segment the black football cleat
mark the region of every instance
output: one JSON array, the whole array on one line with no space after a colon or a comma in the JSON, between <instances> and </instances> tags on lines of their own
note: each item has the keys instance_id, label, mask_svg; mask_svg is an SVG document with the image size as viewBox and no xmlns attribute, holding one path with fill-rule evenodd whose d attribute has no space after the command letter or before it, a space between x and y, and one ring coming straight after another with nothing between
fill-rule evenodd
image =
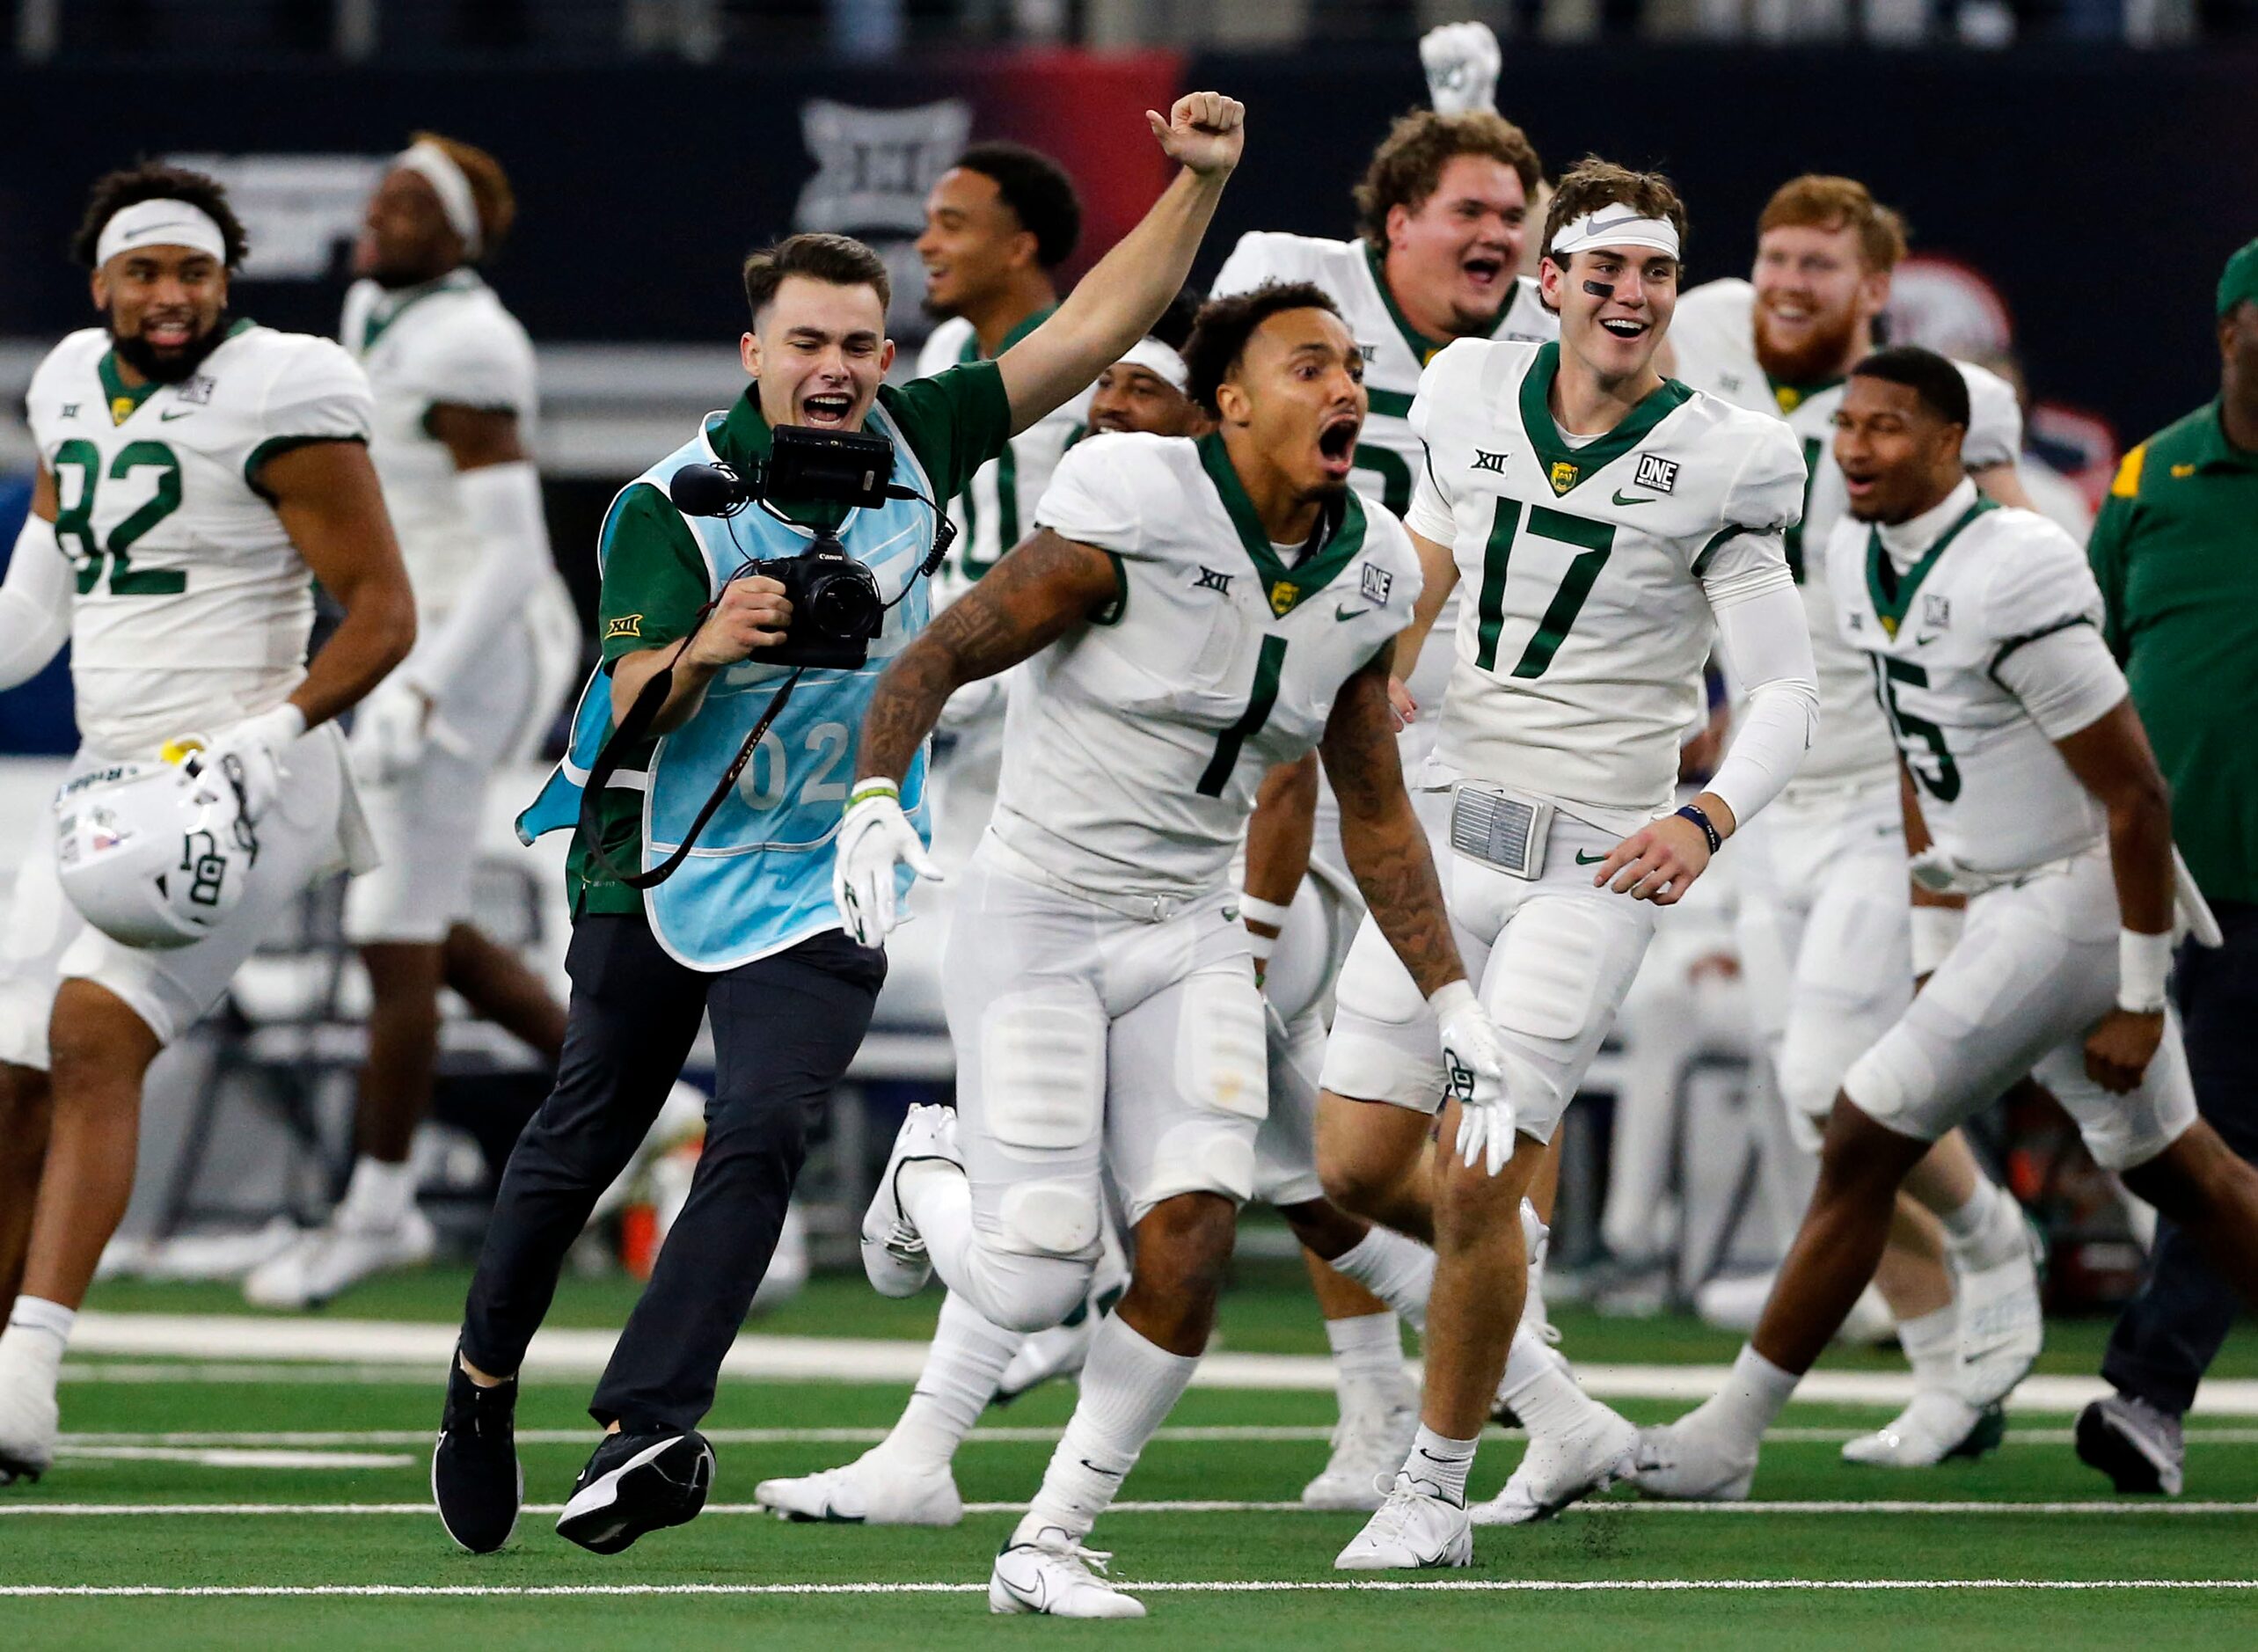
<instances>
[{"instance_id":1,"label":"black football cleat","mask_svg":"<svg viewBox=\"0 0 2258 1652\"><path fill-rule=\"evenodd\" d=\"M607 1435L581 1472L556 1528L559 1535L595 1553L607 1555L622 1552L649 1531L689 1522L703 1509L712 1481L716 1460L710 1444L696 1431L664 1431Z\"/></svg>"}]
</instances>

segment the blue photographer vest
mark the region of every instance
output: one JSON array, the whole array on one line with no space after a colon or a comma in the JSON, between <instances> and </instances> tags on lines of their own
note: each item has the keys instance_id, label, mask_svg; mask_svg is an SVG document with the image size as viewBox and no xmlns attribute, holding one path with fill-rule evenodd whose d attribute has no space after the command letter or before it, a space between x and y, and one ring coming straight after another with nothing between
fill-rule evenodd
<instances>
[{"instance_id":1,"label":"blue photographer vest","mask_svg":"<svg viewBox=\"0 0 2258 1652\"><path fill-rule=\"evenodd\" d=\"M643 893L646 915L654 935L669 955L692 969L718 971L751 961L841 925L832 896L834 841L855 773L860 724L885 664L928 623L931 592L916 573L933 545L935 513L919 501L890 501L882 509L851 511L836 532L845 550L872 569L882 600L893 603L865 666L854 670L807 669L684 861L667 881ZM693 719L658 742L647 772L615 771L610 786L643 792L642 870L670 855L793 668L745 662L716 675ZM577 824L584 785L611 724L610 676L599 666L575 706L569 750L516 825L522 842ZM728 518L684 517L704 553L711 596L748 563L800 554L815 536L753 505ZM718 462L712 439L724 416L710 413L698 435L634 479L665 491L684 465ZM895 420L874 405L866 427L895 442L894 481L932 499L933 487ZM902 806L922 837L930 838L922 749L902 783Z\"/></svg>"}]
</instances>

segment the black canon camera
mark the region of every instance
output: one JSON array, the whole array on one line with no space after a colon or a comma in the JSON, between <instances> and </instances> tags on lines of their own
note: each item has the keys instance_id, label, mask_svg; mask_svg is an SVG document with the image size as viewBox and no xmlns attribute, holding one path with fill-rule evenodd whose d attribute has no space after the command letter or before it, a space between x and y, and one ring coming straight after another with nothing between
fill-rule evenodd
<instances>
[{"instance_id":1,"label":"black canon camera","mask_svg":"<svg viewBox=\"0 0 2258 1652\"><path fill-rule=\"evenodd\" d=\"M722 464L684 466L669 481L669 498L684 515L728 517L755 503L783 520L779 503L835 503L852 508L880 508L892 499L921 497L892 483L895 444L882 434L821 432L787 425L773 430L771 457L750 477ZM869 643L881 634L886 607L871 569L848 553L831 530L819 529L808 548L796 555L751 561L739 574L760 574L781 582L793 611L785 640L749 657L759 662L824 669L857 669L867 661ZM945 530L922 573L936 566L947 541Z\"/></svg>"}]
</instances>

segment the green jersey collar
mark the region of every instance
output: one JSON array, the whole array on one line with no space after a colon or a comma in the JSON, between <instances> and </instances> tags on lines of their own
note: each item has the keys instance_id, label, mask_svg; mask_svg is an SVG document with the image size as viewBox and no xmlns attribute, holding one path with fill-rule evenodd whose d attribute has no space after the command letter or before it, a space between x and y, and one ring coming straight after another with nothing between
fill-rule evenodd
<instances>
[{"instance_id":1,"label":"green jersey collar","mask_svg":"<svg viewBox=\"0 0 2258 1652\"><path fill-rule=\"evenodd\" d=\"M126 422L164 383L155 379L145 379L140 384L128 385L123 379L113 349L106 353L98 363L98 376L113 428ZM247 317L236 318L228 327L223 340L232 340L258 325Z\"/></svg>"},{"instance_id":2,"label":"green jersey collar","mask_svg":"<svg viewBox=\"0 0 2258 1652\"><path fill-rule=\"evenodd\" d=\"M1783 416L1791 414L1805 402L1842 384L1845 381L1841 377L1803 383L1779 379L1767 373L1766 382L1779 410Z\"/></svg>"},{"instance_id":3,"label":"green jersey collar","mask_svg":"<svg viewBox=\"0 0 2258 1652\"><path fill-rule=\"evenodd\" d=\"M355 355L365 355L399 317L426 299L442 292L469 290L483 284L476 271L467 266L462 266L429 281L384 294L372 305L363 325L362 338L351 342Z\"/></svg>"},{"instance_id":4,"label":"green jersey collar","mask_svg":"<svg viewBox=\"0 0 2258 1652\"><path fill-rule=\"evenodd\" d=\"M1353 490L1346 492L1338 508L1328 506L1321 515L1316 535L1318 545L1290 568L1279 558L1253 503L1236 472L1221 434L1213 432L1196 440L1202 463L1263 583L1265 597L1275 617L1282 618L1337 576L1363 550L1366 519L1361 501Z\"/></svg>"},{"instance_id":5,"label":"green jersey collar","mask_svg":"<svg viewBox=\"0 0 2258 1652\"><path fill-rule=\"evenodd\" d=\"M2220 467L2233 469L2258 469L2258 453L2240 449L2228 439L2224 428L2222 398L2215 398L2201 422L2199 437L2192 457L2196 468L2202 470Z\"/></svg>"},{"instance_id":6,"label":"green jersey collar","mask_svg":"<svg viewBox=\"0 0 2258 1652\"><path fill-rule=\"evenodd\" d=\"M1693 394L1685 384L1668 378L1640 401L1613 429L1580 448L1571 448L1560 438L1549 403L1549 392L1559 371L1560 347L1556 340L1541 345L1523 379L1518 397L1522 422L1555 496L1563 495L1633 449Z\"/></svg>"},{"instance_id":7,"label":"green jersey collar","mask_svg":"<svg viewBox=\"0 0 2258 1652\"><path fill-rule=\"evenodd\" d=\"M1399 305L1387 280L1384 255L1367 242L1363 243L1367 265L1374 286L1388 316L1411 353L1414 362L1423 369L1434 356L1453 340L1430 339L1414 327ZM1494 336L1519 294L1519 277L1509 274L1509 293L1487 332L1477 336Z\"/></svg>"},{"instance_id":8,"label":"green jersey collar","mask_svg":"<svg viewBox=\"0 0 2258 1652\"><path fill-rule=\"evenodd\" d=\"M1058 305L1055 303L1034 311L1011 329L1005 336L997 353L998 357L1027 337L1056 312ZM984 360L980 349L977 328L969 332L959 352L958 360L960 364Z\"/></svg>"},{"instance_id":9,"label":"green jersey collar","mask_svg":"<svg viewBox=\"0 0 2258 1652\"><path fill-rule=\"evenodd\" d=\"M1885 634L1894 640L1914 595L1949 545L1973 521L1999 508L1995 501L1980 497L1954 521L1915 564L1899 575L1876 527L1869 530L1867 561L1868 595Z\"/></svg>"}]
</instances>

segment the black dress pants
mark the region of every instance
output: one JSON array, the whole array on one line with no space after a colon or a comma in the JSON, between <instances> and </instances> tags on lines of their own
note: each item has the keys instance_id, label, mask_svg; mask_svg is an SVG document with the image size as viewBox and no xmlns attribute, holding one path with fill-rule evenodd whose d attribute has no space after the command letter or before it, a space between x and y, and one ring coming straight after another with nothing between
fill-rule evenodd
<instances>
[{"instance_id":1,"label":"black dress pants","mask_svg":"<svg viewBox=\"0 0 2258 1652\"><path fill-rule=\"evenodd\" d=\"M2225 943L2219 949L2181 948L2176 977L2188 1057L2199 1112L2238 1156L2258 1163L2258 903L2214 903ZM2235 1290L2218 1275L2193 1241L2167 1220L2159 1220L2149 1279L2113 1330L2101 1374L2116 1388L2174 1414L2184 1414L2244 1304Z\"/></svg>"},{"instance_id":2,"label":"black dress pants","mask_svg":"<svg viewBox=\"0 0 2258 1652\"><path fill-rule=\"evenodd\" d=\"M696 972L668 956L640 916L588 914L578 920L566 957L572 989L557 1085L520 1137L505 1171L466 1307L462 1350L472 1366L494 1374L515 1373L552 1302L561 1264L598 1198L630 1160L681 1071L703 1016L711 1011L718 1084L707 1110L707 1135L690 1191L591 1402L591 1414L630 1432L693 1428L712 1407L719 1369L769 1264L805 1151L808 1115L826 1100L862 1042L886 969L884 955L832 931L767 958L721 973Z\"/></svg>"}]
</instances>

